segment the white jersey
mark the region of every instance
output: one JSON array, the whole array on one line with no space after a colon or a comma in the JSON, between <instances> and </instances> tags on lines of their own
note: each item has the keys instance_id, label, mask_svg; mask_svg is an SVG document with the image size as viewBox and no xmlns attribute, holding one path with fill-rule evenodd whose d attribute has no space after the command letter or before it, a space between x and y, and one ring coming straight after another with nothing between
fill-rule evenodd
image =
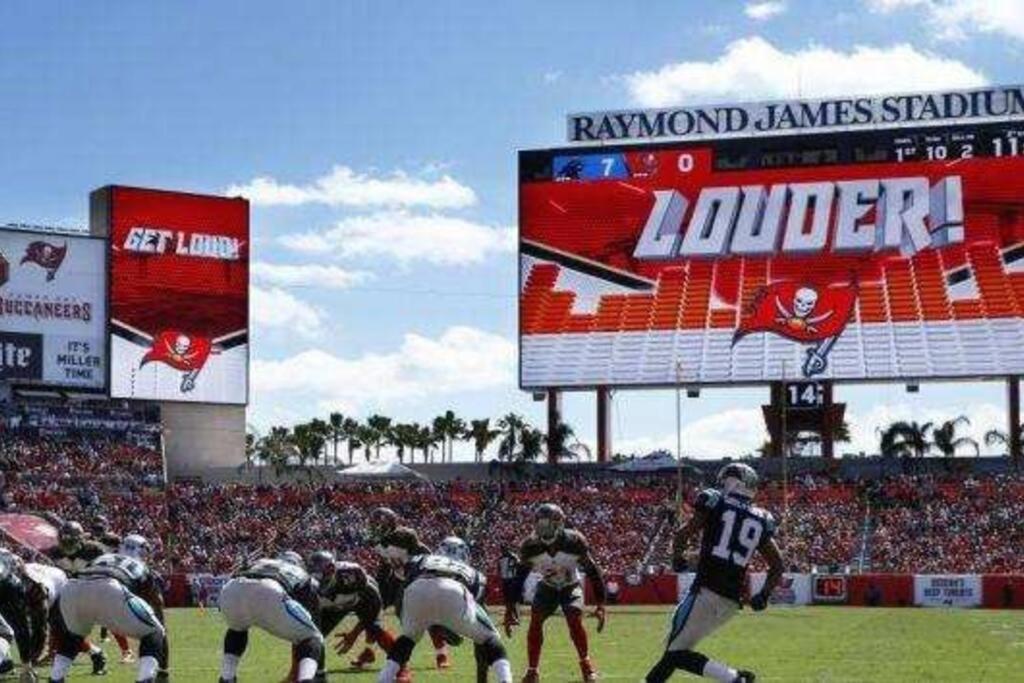
<instances>
[{"instance_id":1,"label":"white jersey","mask_svg":"<svg viewBox=\"0 0 1024 683\"><path fill-rule=\"evenodd\" d=\"M67 584L68 578L64 571L54 566L35 563L25 563L25 572L28 578L42 587L46 596L46 605L47 609L53 606L63 587Z\"/></svg>"}]
</instances>

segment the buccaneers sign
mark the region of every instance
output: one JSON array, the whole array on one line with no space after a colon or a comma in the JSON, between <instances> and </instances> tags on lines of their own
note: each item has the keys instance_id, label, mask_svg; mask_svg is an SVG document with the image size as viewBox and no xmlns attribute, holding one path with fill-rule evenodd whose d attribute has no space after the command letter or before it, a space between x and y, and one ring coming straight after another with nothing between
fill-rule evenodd
<instances>
[{"instance_id":1,"label":"buccaneers sign","mask_svg":"<svg viewBox=\"0 0 1024 683\"><path fill-rule=\"evenodd\" d=\"M521 384L524 388L748 383L804 378L861 380L1002 375L1024 373L1024 137L1024 123L915 131L897 130L799 138L760 139L524 152L520 155L520 298Z\"/></svg>"}]
</instances>

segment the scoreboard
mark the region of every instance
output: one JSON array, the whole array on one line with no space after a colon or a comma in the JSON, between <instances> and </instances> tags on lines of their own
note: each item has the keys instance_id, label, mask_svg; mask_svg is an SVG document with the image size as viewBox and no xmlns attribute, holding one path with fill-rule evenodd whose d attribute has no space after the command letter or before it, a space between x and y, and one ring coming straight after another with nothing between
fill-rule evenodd
<instances>
[{"instance_id":1,"label":"scoreboard","mask_svg":"<svg viewBox=\"0 0 1024 683\"><path fill-rule=\"evenodd\" d=\"M630 166L628 155L674 148L682 155L677 161L681 169L693 168L694 156L684 156L693 149L712 150L712 166L715 171L730 171L808 167L849 164L963 160L981 157L1024 157L1024 122L1018 123L970 124L940 128L896 129L802 136L731 139L708 142L690 142L653 145L613 146L584 150L578 148L522 152L520 158L520 180L531 182L549 179L590 181L631 178L655 169Z\"/></svg>"},{"instance_id":2,"label":"scoreboard","mask_svg":"<svg viewBox=\"0 0 1024 683\"><path fill-rule=\"evenodd\" d=\"M1024 373L1024 168L1024 120L774 136L575 147L520 151L520 384L523 389L733 384L785 381L975 378Z\"/></svg>"}]
</instances>

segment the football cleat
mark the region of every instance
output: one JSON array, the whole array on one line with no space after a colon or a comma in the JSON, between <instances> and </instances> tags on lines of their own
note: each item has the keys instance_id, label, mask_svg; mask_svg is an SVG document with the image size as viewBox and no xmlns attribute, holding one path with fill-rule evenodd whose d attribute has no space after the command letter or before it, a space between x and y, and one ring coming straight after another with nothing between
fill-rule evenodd
<instances>
[{"instance_id":1,"label":"football cleat","mask_svg":"<svg viewBox=\"0 0 1024 683\"><path fill-rule=\"evenodd\" d=\"M107 672L107 660L105 654L101 651L90 654L90 658L92 663L92 670L91 675L98 676L105 675Z\"/></svg>"},{"instance_id":2,"label":"football cleat","mask_svg":"<svg viewBox=\"0 0 1024 683\"><path fill-rule=\"evenodd\" d=\"M540 678L538 670L532 668L527 670L522 679L521 683L540 683Z\"/></svg>"},{"instance_id":3,"label":"football cleat","mask_svg":"<svg viewBox=\"0 0 1024 683\"><path fill-rule=\"evenodd\" d=\"M450 657L447 651L439 651L436 655L436 665L437 669L442 670L446 670L452 667Z\"/></svg>"},{"instance_id":4,"label":"football cleat","mask_svg":"<svg viewBox=\"0 0 1024 683\"><path fill-rule=\"evenodd\" d=\"M593 683L598 680L599 674L589 657L580 660L579 664L583 681L586 683Z\"/></svg>"},{"instance_id":5,"label":"football cleat","mask_svg":"<svg viewBox=\"0 0 1024 683\"><path fill-rule=\"evenodd\" d=\"M756 679L756 675L752 671L744 670L740 670L737 676L734 680L734 683L754 683Z\"/></svg>"},{"instance_id":6,"label":"football cleat","mask_svg":"<svg viewBox=\"0 0 1024 683\"><path fill-rule=\"evenodd\" d=\"M128 651L122 652L120 658L120 664L131 664L135 662L135 658L133 653L129 649Z\"/></svg>"},{"instance_id":7,"label":"football cleat","mask_svg":"<svg viewBox=\"0 0 1024 683\"><path fill-rule=\"evenodd\" d=\"M396 683L412 683L413 679L412 673L408 668L403 666L399 671L395 679Z\"/></svg>"}]
</instances>

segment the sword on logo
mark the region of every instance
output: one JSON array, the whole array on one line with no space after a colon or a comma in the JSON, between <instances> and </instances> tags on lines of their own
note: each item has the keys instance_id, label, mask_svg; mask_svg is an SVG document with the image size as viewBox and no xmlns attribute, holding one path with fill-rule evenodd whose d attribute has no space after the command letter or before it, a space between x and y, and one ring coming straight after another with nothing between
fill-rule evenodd
<instances>
[{"instance_id":1,"label":"sword on logo","mask_svg":"<svg viewBox=\"0 0 1024 683\"><path fill-rule=\"evenodd\" d=\"M803 372L804 376L809 378L822 373L827 369L828 365L827 357L832 348L837 340L839 335L834 335L823 340L815 346L807 349L807 357L803 366Z\"/></svg>"}]
</instances>

